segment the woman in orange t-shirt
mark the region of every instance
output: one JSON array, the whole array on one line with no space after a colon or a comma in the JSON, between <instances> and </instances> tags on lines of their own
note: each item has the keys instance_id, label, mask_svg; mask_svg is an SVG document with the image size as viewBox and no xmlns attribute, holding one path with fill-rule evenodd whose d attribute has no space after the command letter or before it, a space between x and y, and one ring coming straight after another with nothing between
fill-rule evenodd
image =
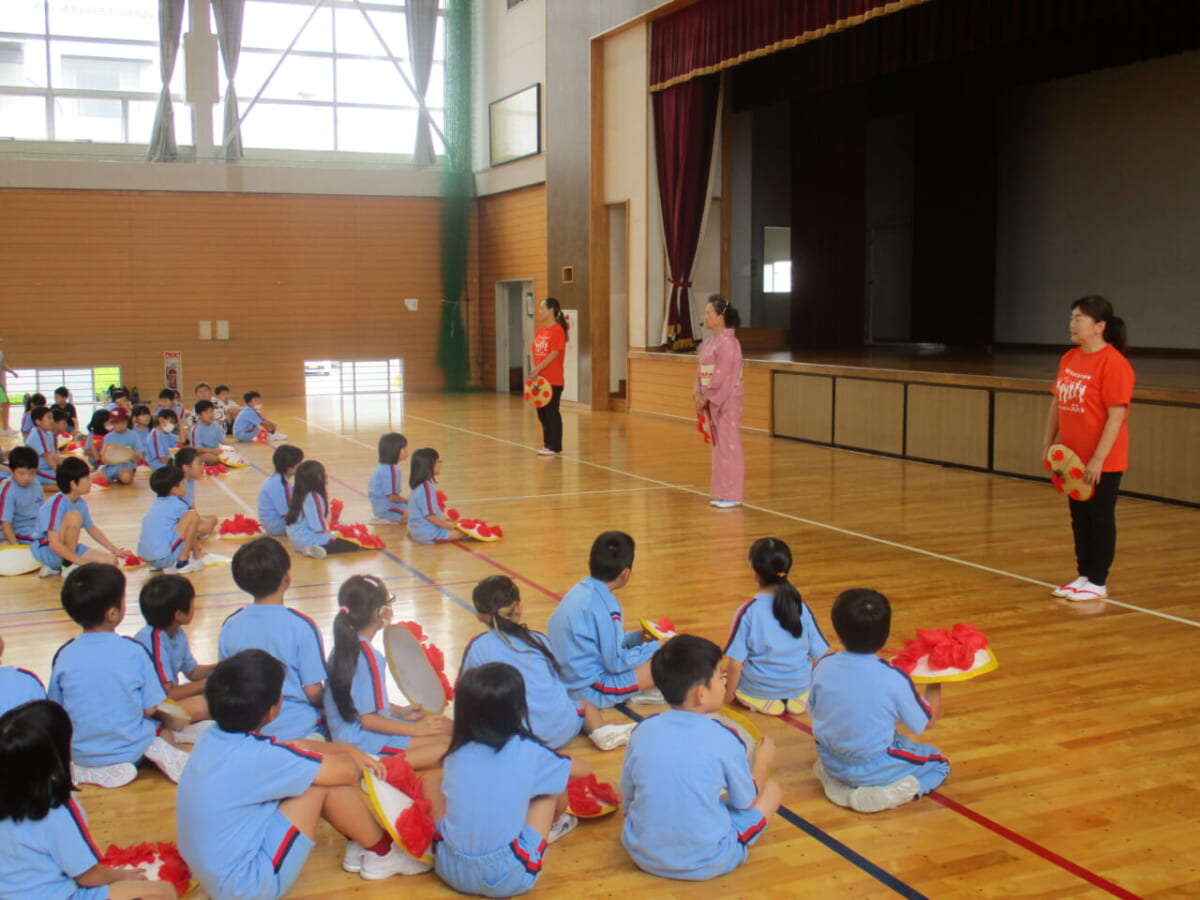
<instances>
[{"instance_id":1,"label":"woman in orange t-shirt","mask_svg":"<svg viewBox=\"0 0 1200 900\"><path fill-rule=\"evenodd\" d=\"M564 360L569 331L569 325L562 311L558 300L547 296L537 308L535 321L537 326L531 348L533 366L530 373L530 379L543 375L552 387L552 397L549 403L536 410L543 429L543 446L537 453L549 456L562 452L562 420L559 406L564 384Z\"/></svg>"},{"instance_id":2,"label":"woman in orange t-shirt","mask_svg":"<svg viewBox=\"0 0 1200 900\"><path fill-rule=\"evenodd\" d=\"M1078 577L1054 590L1053 595L1074 601L1103 600L1109 596L1105 585L1116 547L1115 507L1121 478L1127 468L1128 448L1127 419L1135 380L1134 371L1122 352L1127 342L1124 320L1115 316L1111 302L1100 296L1088 296L1073 302L1070 323L1071 341L1077 345L1061 358L1044 436L1043 458L1052 443L1061 442L1076 452L1085 465L1084 481L1094 486L1094 495L1087 501L1069 499Z\"/></svg>"}]
</instances>

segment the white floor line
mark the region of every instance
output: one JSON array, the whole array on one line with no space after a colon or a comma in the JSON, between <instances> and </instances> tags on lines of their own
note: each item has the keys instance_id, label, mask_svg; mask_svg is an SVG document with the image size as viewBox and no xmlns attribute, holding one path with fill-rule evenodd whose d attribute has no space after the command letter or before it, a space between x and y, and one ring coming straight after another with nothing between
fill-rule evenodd
<instances>
[{"instance_id":1,"label":"white floor line","mask_svg":"<svg viewBox=\"0 0 1200 900\"><path fill-rule=\"evenodd\" d=\"M253 516L257 515L257 511L230 489L219 476L212 479L216 485L242 507L249 515Z\"/></svg>"},{"instance_id":2,"label":"white floor line","mask_svg":"<svg viewBox=\"0 0 1200 900\"><path fill-rule=\"evenodd\" d=\"M1047 588L1053 588L1058 585L966 560L821 522L751 504L743 504L743 508L786 519L810 526L975 569ZM688 486L667 482L581 459L560 454L561 458L587 466L707 498L709 493ZM406 414L407 418L500 443L532 451L534 448L510 440L412 415ZM1106 603L1125 609L1200 628L1200 621L1193 620L1119 601L1108 599Z\"/></svg>"},{"instance_id":3,"label":"white floor line","mask_svg":"<svg viewBox=\"0 0 1200 900\"><path fill-rule=\"evenodd\" d=\"M369 450L376 451L377 447L368 444L323 426L321 426L299 417L293 415L293 419L303 424L307 427L316 429L363 447Z\"/></svg>"}]
</instances>

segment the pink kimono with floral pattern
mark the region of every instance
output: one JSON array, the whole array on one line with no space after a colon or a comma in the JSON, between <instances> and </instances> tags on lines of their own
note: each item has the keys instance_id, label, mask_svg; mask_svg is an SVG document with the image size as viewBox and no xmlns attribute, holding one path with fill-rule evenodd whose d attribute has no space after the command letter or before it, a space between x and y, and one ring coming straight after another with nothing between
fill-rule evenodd
<instances>
[{"instance_id":1,"label":"pink kimono with floral pattern","mask_svg":"<svg viewBox=\"0 0 1200 900\"><path fill-rule=\"evenodd\" d=\"M742 378L742 351L734 329L726 328L718 335L701 343L699 350L699 365L694 388L706 402L713 433L711 495L713 499L742 502L744 498L744 460L740 431L744 397Z\"/></svg>"}]
</instances>

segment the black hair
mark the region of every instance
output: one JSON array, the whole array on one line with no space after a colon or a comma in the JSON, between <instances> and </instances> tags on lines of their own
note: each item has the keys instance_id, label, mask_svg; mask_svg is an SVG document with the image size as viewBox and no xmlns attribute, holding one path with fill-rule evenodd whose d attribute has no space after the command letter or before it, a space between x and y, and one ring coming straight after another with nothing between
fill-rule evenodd
<instances>
[{"instance_id":1,"label":"black hair","mask_svg":"<svg viewBox=\"0 0 1200 900\"><path fill-rule=\"evenodd\" d=\"M774 538L760 538L750 547L749 561L761 587L776 586L772 612L782 628L796 638L803 636L802 616L802 598L795 586L787 579L792 563L792 555L789 546L781 540Z\"/></svg>"},{"instance_id":2,"label":"black hair","mask_svg":"<svg viewBox=\"0 0 1200 900\"><path fill-rule=\"evenodd\" d=\"M281 444L274 450L272 461L275 471L282 475L286 475L287 471L299 465L304 459L304 452L301 448L287 444Z\"/></svg>"},{"instance_id":3,"label":"black hair","mask_svg":"<svg viewBox=\"0 0 1200 900\"><path fill-rule=\"evenodd\" d=\"M158 629L165 629L173 626L176 612L186 615L191 611L195 595L195 588L185 576L174 574L162 574L151 578L144 583L139 594L139 604L142 615L148 625Z\"/></svg>"},{"instance_id":4,"label":"black hair","mask_svg":"<svg viewBox=\"0 0 1200 900\"><path fill-rule=\"evenodd\" d=\"M19 469L37 469L39 464L39 458L37 453L32 447L21 445L13 448L10 452L8 458L8 465L11 470Z\"/></svg>"},{"instance_id":5,"label":"black hair","mask_svg":"<svg viewBox=\"0 0 1200 900\"><path fill-rule=\"evenodd\" d=\"M545 658L554 672L561 675L561 669L550 648L543 642L535 638L529 628L523 623L516 622L502 613L520 602L519 588L510 577L502 575L493 575L485 578L476 585L472 593L472 601L477 612L481 615L488 617L490 626L506 644L519 652L538 652ZM523 648L513 647L514 641L524 644Z\"/></svg>"},{"instance_id":6,"label":"black hair","mask_svg":"<svg viewBox=\"0 0 1200 900\"><path fill-rule=\"evenodd\" d=\"M680 634L673 637L660 647L651 660L651 673L654 683L667 703L673 706L679 706L686 702L688 693L692 688L709 683L720 664L723 655L721 648L710 640L696 635Z\"/></svg>"},{"instance_id":7,"label":"black hair","mask_svg":"<svg viewBox=\"0 0 1200 900\"><path fill-rule=\"evenodd\" d=\"M411 455L409 485L411 489L415 489L427 481L437 482L434 473L435 464L441 459L434 448L422 448L417 450Z\"/></svg>"},{"instance_id":8,"label":"black hair","mask_svg":"<svg viewBox=\"0 0 1200 900\"><path fill-rule=\"evenodd\" d=\"M164 387L158 394L158 398L161 399L174 400L175 396L175 391L168 387Z\"/></svg>"},{"instance_id":9,"label":"black hair","mask_svg":"<svg viewBox=\"0 0 1200 900\"><path fill-rule=\"evenodd\" d=\"M734 307L719 294L711 294L707 302L713 306L715 314L722 318L726 327L735 328L740 325L740 315Z\"/></svg>"},{"instance_id":10,"label":"black hair","mask_svg":"<svg viewBox=\"0 0 1200 900\"><path fill-rule=\"evenodd\" d=\"M169 407L165 407L158 410L154 417L158 420L178 423L178 417L175 411Z\"/></svg>"},{"instance_id":11,"label":"black hair","mask_svg":"<svg viewBox=\"0 0 1200 900\"><path fill-rule=\"evenodd\" d=\"M390 602L391 595L384 583L375 576L353 575L341 585L338 595L339 612L334 617L332 629L334 644L328 667L328 685L341 716L347 722L357 722L358 713L351 694L351 688L360 655L359 632L371 624L379 610Z\"/></svg>"},{"instance_id":12,"label":"black hair","mask_svg":"<svg viewBox=\"0 0 1200 900\"><path fill-rule=\"evenodd\" d=\"M105 433L105 426L111 414L109 410L101 408L95 410L88 424L87 428L87 432L97 435Z\"/></svg>"},{"instance_id":13,"label":"black hair","mask_svg":"<svg viewBox=\"0 0 1200 900\"><path fill-rule=\"evenodd\" d=\"M43 400L43 404L35 406L30 410L30 420L35 424L44 417L51 414L51 409L44 405L44 397Z\"/></svg>"},{"instance_id":14,"label":"black hair","mask_svg":"<svg viewBox=\"0 0 1200 900\"><path fill-rule=\"evenodd\" d=\"M70 390L65 386L61 386L55 389L54 394L56 397L59 396L70 399Z\"/></svg>"},{"instance_id":15,"label":"black hair","mask_svg":"<svg viewBox=\"0 0 1200 900\"><path fill-rule=\"evenodd\" d=\"M147 404L136 404L131 407L130 414L130 418L132 419L140 415L150 415L150 410Z\"/></svg>"},{"instance_id":16,"label":"black hair","mask_svg":"<svg viewBox=\"0 0 1200 900\"><path fill-rule=\"evenodd\" d=\"M57 406L49 407L53 422L70 422L70 415L64 408Z\"/></svg>"},{"instance_id":17,"label":"black hair","mask_svg":"<svg viewBox=\"0 0 1200 900\"><path fill-rule=\"evenodd\" d=\"M211 390L211 386L205 381L202 381L195 384L193 391L194 394L203 387Z\"/></svg>"},{"instance_id":18,"label":"black hair","mask_svg":"<svg viewBox=\"0 0 1200 900\"><path fill-rule=\"evenodd\" d=\"M210 400L204 399L196 402L194 406L194 411L197 417L206 411L214 409L216 405Z\"/></svg>"},{"instance_id":19,"label":"black hair","mask_svg":"<svg viewBox=\"0 0 1200 900\"><path fill-rule=\"evenodd\" d=\"M614 582L625 569L630 569L633 565L635 549L634 539L626 533L615 531L607 531L598 536L593 543L589 557L589 570L591 577L606 583Z\"/></svg>"},{"instance_id":20,"label":"black hair","mask_svg":"<svg viewBox=\"0 0 1200 900\"><path fill-rule=\"evenodd\" d=\"M455 688L455 712L451 741L443 760L468 743L480 743L498 752L515 735L537 741L529 725L525 683L520 671L507 663L491 662L470 669L460 675Z\"/></svg>"},{"instance_id":21,"label":"black hair","mask_svg":"<svg viewBox=\"0 0 1200 900\"><path fill-rule=\"evenodd\" d=\"M234 555L231 566L233 578L238 587L256 599L266 597L278 591L291 565L290 556L281 543L269 537L263 536L245 543Z\"/></svg>"},{"instance_id":22,"label":"black hair","mask_svg":"<svg viewBox=\"0 0 1200 900\"><path fill-rule=\"evenodd\" d=\"M401 452L406 448L408 443L406 438L403 434L392 432L381 435L378 442L378 461L382 464L396 465L399 461Z\"/></svg>"},{"instance_id":23,"label":"black hair","mask_svg":"<svg viewBox=\"0 0 1200 900\"><path fill-rule=\"evenodd\" d=\"M1078 310L1098 323L1105 323L1103 337L1106 342L1112 345L1119 351L1124 352L1127 345L1127 332L1126 325L1123 319L1115 315L1112 303L1103 296L1095 295L1088 295L1073 302L1071 306L1072 311Z\"/></svg>"},{"instance_id":24,"label":"black hair","mask_svg":"<svg viewBox=\"0 0 1200 900\"><path fill-rule=\"evenodd\" d=\"M217 384L213 390L215 395L223 392L227 392L231 389L227 385L223 384Z\"/></svg>"},{"instance_id":25,"label":"black hair","mask_svg":"<svg viewBox=\"0 0 1200 900\"><path fill-rule=\"evenodd\" d=\"M149 480L150 489L160 498L168 497L173 489L182 483L185 478L184 474L178 466L173 464L167 464L153 471Z\"/></svg>"},{"instance_id":26,"label":"black hair","mask_svg":"<svg viewBox=\"0 0 1200 900\"><path fill-rule=\"evenodd\" d=\"M56 485L63 494L69 494L73 483L81 480L90 476L91 471L86 461L78 457L69 456L62 459L55 472Z\"/></svg>"},{"instance_id":27,"label":"black hair","mask_svg":"<svg viewBox=\"0 0 1200 900\"><path fill-rule=\"evenodd\" d=\"M25 394L24 408L26 412L30 412L38 407L46 407L46 397L40 393Z\"/></svg>"},{"instance_id":28,"label":"black hair","mask_svg":"<svg viewBox=\"0 0 1200 900\"><path fill-rule=\"evenodd\" d=\"M293 489L287 513L284 518L287 524L295 524L303 516L303 503L310 494L317 494L328 503L326 488L327 481L324 467L318 460L308 459L298 465L294 478Z\"/></svg>"},{"instance_id":29,"label":"black hair","mask_svg":"<svg viewBox=\"0 0 1200 900\"><path fill-rule=\"evenodd\" d=\"M547 297L543 300L543 304L554 313L555 323L559 325L564 331L564 339L569 341L569 332L570 328L569 323L562 311L559 301L553 297Z\"/></svg>"},{"instance_id":30,"label":"black hair","mask_svg":"<svg viewBox=\"0 0 1200 900\"><path fill-rule=\"evenodd\" d=\"M175 467L183 467L191 464L195 461L199 454L196 448L189 446L178 449L174 456L173 462Z\"/></svg>"},{"instance_id":31,"label":"black hair","mask_svg":"<svg viewBox=\"0 0 1200 900\"><path fill-rule=\"evenodd\" d=\"M891 609L887 598L879 592L864 588L856 588L844 591L837 597L832 608L831 617L834 628L846 649L852 652L871 654L880 650L886 642L890 632Z\"/></svg>"},{"instance_id":32,"label":"black hair","mask_svg":"<svg viewBox=\"0 0 1200 900\"><path fill-rule=\"evenodd\" d=\"M247 649L234 654L219 662L206 680L204 695L211 716L222 730L229 733L246 733L258 729L269 711L280 700L285 677L285 665L266 651L259 649Z\"/></svg>"},{"instance_id":33,"label":"black hair","mask_svg":"<svg viewBox=\"0 0 1200 900\"><path fill-rule=\"evenodd\" d=\"M261 397L260 393L256 391L248 391L243 394L243 398L245 405L249 406L253 400Z\"/></svg>"},{"instance_id":34,"label":"black hair","mask_svg":"<svg viewBox=\"0 0 1200 900\"><path fill-rule=\"evenodd\" d=\"M109 391L109 399L114 402L120 399L126 399L130 397L130 392L125 387L112 387Z\"/></svg>"},{"instance_id":35,"label":"black hair","mask_svg":"<svg viewBox=\"0 0 1200 900\"><path fill-rule=\"evenodd\" d=\"M60 705L50 700L34 700L13 708L0 717L0 798L0 821L11 819L17 823L27 820L40 821L48 815L49 811L66 803L74 789L70 773L70 749L73 729L70 717Z\"/></svg>"},{"instance_id":36,"label":"black hair","mask_svg":"<svg viewBox=\"0 0 1200 900\"><path fill-rule=\"evenodd\" d=\"M124 573L114 566L100 563L86 563L74 569L65 577L60 596L61 605L73 621L85 629L95 628L104 623L108 610L120 607L125 594L126 580Z\"/></svg>"}]
</instances>

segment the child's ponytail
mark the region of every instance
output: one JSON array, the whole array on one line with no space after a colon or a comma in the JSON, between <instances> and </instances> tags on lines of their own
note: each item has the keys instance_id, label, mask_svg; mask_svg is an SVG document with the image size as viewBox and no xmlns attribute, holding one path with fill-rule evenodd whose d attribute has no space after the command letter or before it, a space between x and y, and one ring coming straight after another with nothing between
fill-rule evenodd
<instances>
[{"instance_id":1,"label":"child's ponytail","mask_svg":"<svg viewBox=\"0 0 1200 900\"><path fill-rule=\"evenodd\" d=\"M310 493L317 493L327 501L325 488L326 480L324 467L318 460L305 460L297 467L294 480L294 486L285 521L289 525L294 524L302 518L304 503Z\"/></svg>"},{"instance_id":2,"label":"child's ponytail","mask_svg":"<svg viewBox=\"0 0 1200 900\"><path fill-rule=\"evenodd\" d=\"M333 621L333 648L329 661L329 687L340 715L347 722L357 722L359 715L352 698L352 684L360 656L359 632L371 624L376 614L389 601L389 593L381 581L373 576L354 575L342 584L338 594L339 610Z\"/></svg>"},{"instance_id":3,"label":"child's ponytail","mask_svg":"<svg viewBox=\"0 0 1200 900\"><path fill-rule=\"evenodd\" d=\"M492 629L511 647L517 642L525 646L523 652L536 651L544 657L556 675L561 676L561 669L551 650L534 636L526 625L513 620L510 613L520 601L519 589L509 576L493 575L482 580L473 590L472 599L477 612L488 619Z\"/></svg>"},{"instance_id":4,"label":"child's ponytail","mask_svg":"<svg viewBox=\"0 0 1200 900\"><path fill-rule=\"evenodd\" d=\"M46 399L44 395L40 393L25 394L24 408L26 413L31 412L34 408L46 406Z\"/></svg>"},{"instance_id":5,"label":"child's ponytail","mask_svg":"<svg viewBox=\"0 0 1200 900\"><path fill-rule=\"evenodd\" d=\"M795 586L787 579L792 563L791 550L785 542L772 538L761 538L752 545L750 553L750 562L761 587L776 587L773 605L773 612L781 627L795 638L803 636L802 611L802 598Z\"/></svg>"}]
</instances>

